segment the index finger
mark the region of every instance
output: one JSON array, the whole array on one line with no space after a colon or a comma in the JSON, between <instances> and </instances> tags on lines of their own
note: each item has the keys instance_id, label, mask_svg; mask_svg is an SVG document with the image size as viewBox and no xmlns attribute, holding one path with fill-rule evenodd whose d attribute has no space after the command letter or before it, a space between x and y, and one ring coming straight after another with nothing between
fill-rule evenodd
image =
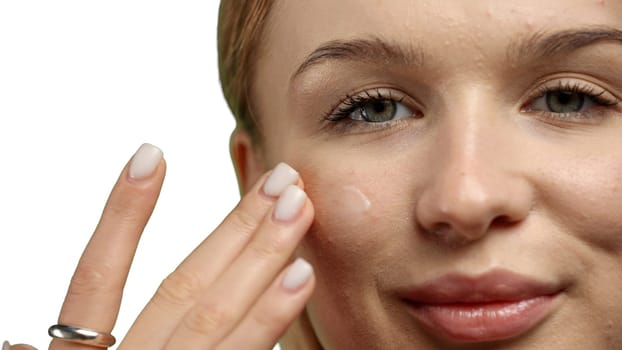
<instances>
[{"instance_id":1,"label":"index finger","mask_svg":"<svg viewBox=\"0 0 622 350\"><path fill-rule=\"evenodd\" d=\"M118 315L124 285L142 232L155 206L163 182L166 167L161 150L151 144L144 144L137 151L122 172L109 197L99 222L81 257L73 276L59 317L58 323L110 333ZM70 349L75 350L102 349L55 339L51 342L50 350Z\"/></svg>"}]
</instances>

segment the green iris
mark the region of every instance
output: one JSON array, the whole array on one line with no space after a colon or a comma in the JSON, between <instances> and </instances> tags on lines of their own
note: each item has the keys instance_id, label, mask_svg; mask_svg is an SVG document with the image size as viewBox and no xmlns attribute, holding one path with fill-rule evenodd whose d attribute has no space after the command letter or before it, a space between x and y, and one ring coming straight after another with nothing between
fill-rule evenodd
<instances>
[{"instance_id":1,"label":"green iris","mask_svg":"<svg viewBox=\"0 0 622 350\"><path fill-rule=\"evenodd\" d=\"M585 102L585 95L577 92L567 91L556 91L547 93L546 98L546 103L551 112L562 114L573 113L580 112Z\"/></svg>"},{"instance_id":2,"label":"green iris","mask_svg":"<svg viewBox=\"0 0 622 350\"><path fill-rule=\"evenodd\" d=\"M384 122L392 120L395 116L397 111L397 106L395 100L385 99L380 99L378 100L370 101L363 106L361 111L362 116L366 121L373 122Z\"/></svg>"}]
</instances>

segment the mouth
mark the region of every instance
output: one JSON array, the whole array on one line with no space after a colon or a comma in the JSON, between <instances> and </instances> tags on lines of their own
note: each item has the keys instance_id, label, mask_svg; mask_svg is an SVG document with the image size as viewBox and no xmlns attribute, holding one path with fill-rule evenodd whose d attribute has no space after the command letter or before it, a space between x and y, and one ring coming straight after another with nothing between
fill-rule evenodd
<instances>
[{"instance_id":1,"label":"mouth","mask_svg":"<svg viewBox=\"0 0 622 350\"><path fill-rule=\"evenodd\" d=\"M554 311L559 303L563 288L556 284L543 282L504 270L494 270L485 274L473 277L459 274L449 274L401 293L400 296L415 319L433 334L441 338L456 342L484 342L514 338L532 329Z\"/></svg>"}]
</instances>

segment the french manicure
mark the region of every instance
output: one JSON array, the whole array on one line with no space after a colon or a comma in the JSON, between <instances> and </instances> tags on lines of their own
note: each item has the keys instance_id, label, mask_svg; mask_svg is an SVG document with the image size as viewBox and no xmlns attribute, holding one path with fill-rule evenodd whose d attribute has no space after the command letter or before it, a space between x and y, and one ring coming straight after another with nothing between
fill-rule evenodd
<instances>
[{"instance_id":1,"label":"french manicure","mask_svg":"<svg viewBox=\"0 0 622 350\"><path fill-rule=\"evenodd\" d=\"M288 185L282 193L275 206L274 214L274 218L279 221L289 221L295 218L305 204L307 197L306 193L302 189L295 185Z\"/></svg>"},{"instance_id":2,"label":"french manicure","mask_svg":"<svg viewBox=\"0 0 622 350\"><path fill-rule=\"evenodd\" d=\"M157 147L153 145L146 143L141 145L132 158L129 168L129 176L134 179L139 180L147 177L153 173L162 159L163 155L162 151Z\"/></svg>"},{"instance_id":3,"label":"french manicure","mask_svg":"<svg viewBox=\"0 0 622 350\"><path fill-rule=\"evenodd\" d=\"M280 195L285 189L288 185L294 184L298 181L299 177L298 172L288 165L284 163L279 163L274 169L264 184L263 188L263 192L267 195L276 197Z\"/></svg>"},{"instance_id":4,"label":"french manicure","mask_svg":"<svg viewBox=\"0 0 622 350\"><path fill-rule=\"evenodd\" d=\"M313 268L307 261L302 258L297 258L289 267L282 282L282 286L287 290L292 291L296 290L308 282L313 273Z\"/></svg>"}]
</instances>

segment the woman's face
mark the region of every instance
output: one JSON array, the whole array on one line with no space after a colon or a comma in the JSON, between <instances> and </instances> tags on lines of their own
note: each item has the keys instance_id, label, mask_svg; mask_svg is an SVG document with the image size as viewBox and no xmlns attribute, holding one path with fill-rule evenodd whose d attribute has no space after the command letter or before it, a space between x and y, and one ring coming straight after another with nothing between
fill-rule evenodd
<instances>
[{"instance_id":1,"label":"woman's face","mask_svg":"<svg viewBox=\"0 0 622 350\"><path fill-rule=\"evenodd\" d=\"M622 102L622 0L507 1L415 0L317 0L313 1L278 1L271 14L257 68L253 97L265 137L263 155L268 165L284 160L299 170L316 210L316 221L298 252L315 266L318 287L306 310L316 336L325 349L499 349L621 349L622 343Z\"/></svg>"}]
</instances>

